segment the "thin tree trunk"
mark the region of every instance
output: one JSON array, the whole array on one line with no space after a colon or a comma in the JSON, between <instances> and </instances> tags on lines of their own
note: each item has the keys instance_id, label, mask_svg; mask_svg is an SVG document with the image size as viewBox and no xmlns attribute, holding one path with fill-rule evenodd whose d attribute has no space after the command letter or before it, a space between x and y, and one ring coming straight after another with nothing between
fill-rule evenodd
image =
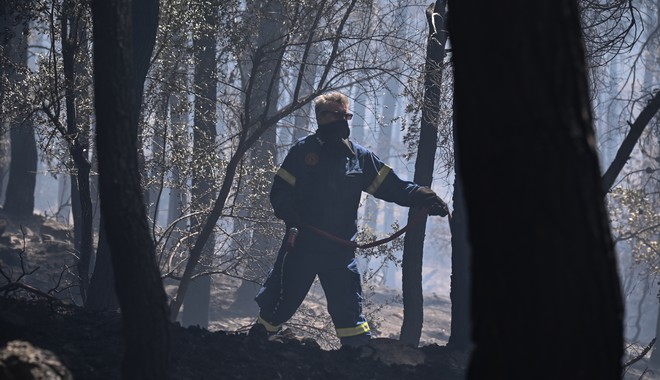
<instances>
[{"instance_id":1,"label":"thin tree trunk","mask_svg":"<svg viewBox=\"0 0 660 380\"><path fill-rule=\"evenodd\" d=\"M6 2L0 5L0 78L4 78L6 73L10 70L10 62L7 58L10 51L10 37L7 33L11 30L10 4ZM5 187L6 180L9 172L10 158L10 144L9 135L6 133L9 129L8 121L4 116L0 120L0 200L4 205ZM5 87L0 85L0 104L4 104L5 96Z\"/></svg>"},{"instance_id":2,"label":"thin tree trunk","mask_svg":"<svg viewBox=\"0 0 660 380\"><path fill-rule=\"evenodd\" d=\"M249 119L257 119L271 116L277 108L279 98L280 62L281 51L286 30L286 22L282 16L284 7L279 0L267 3L253 2L248 10L255 21L254 28L258 30L255 43L256 49L250 52L251 64L249 75L244 81L246 90L250 93L246 98L245 109ZM258 282L266 278L267 273L259 268L269 267L273 262L279 243L279 237L275 236L278 226L274 220L267 194L263 195L256 202L249 205L248 214L249 219L261 221L248 227L252 232L243 273L244 279L237 291L234 305L243 310L256 314L258 309L254 299L259 287ZM274 125L264 132L249 153L249 165L254 169L250 171L249 178L255 187L268 188L262 181L271 181L275 173L274 159L277 155L276 146L276 126ZM254 190L244 188L240 190L244 198Z\"/></svg>"},{"instance_id":3,"label":"thin tree trunk","mask_svg":"<svg viewBox=\"0 0 660 380\"><path fill-rule=\"evenodd\" d=\"M614 249L603 199L598 159L595 150L583 45L576 2L569 0L516 1L507 3L484 1L469 3L450 0L450 28L454 57L456 113L457 169L464 183L472 256L472 308L474 349L468 371L468 379L529 378L531 373L537 379L620 379L623 348L623 307ZM501 44L501 35L507 36L507 44Z\"/></svg>"},{"instance_id":4,"label":"thin tree trunk","mask_svg":"<svg viewBox=\"0 0 660 380\"><path fill-rule=\"evenodd\" d=\"M84 27L82 19L84 12L81 5L77 5L71 1L65 0L62 6L64 14L61 21L61 29L63 68L65 80L66 129L70 152L77 172L71 177L72 195L72 207L74 215L74 231L79 232L74 237L79 252L78 271L81 297L85 303L89 284L89 269L93 248L93 236L92 207L90 187L90 178L91 164L88 157L89 143L89 123L79 123L76 106L77 99L75 74L76 68L75 58L84 42L84 32L79 28Z\"/></svg>"},{"instance_id":5,"label":"thin tree trunk","mask_svg":"<svg viewBox=\"0 0 660 380\"><path fill-rule=\"evenodd\" d=\"M193 140L193 173L191 195L193 213L201 210L201 215L206 215L211 206L214 199L215 181L213 177L213 171L216 147L215 148L217 115L216 111L217 93L216 54L218 15L218 5L212 2L200 2L197 6L203 17L200 24L204 26L197 28L193 36L193 49L195 57L195 65L194 86L196 90L194 114ZM210 277L205 275L192 280L188 296L185 300L181 323L185 326L196 325L204 328L208 327L211 283ZM202 255L206 260L201 261L197 271L201 272L210 267L210 262L215 246L215 235L213 232L209 238L210 243L205 245ZM191 221L191 231L199 231L204 221L202 216L194 216Z\"/></svg>"},{"instance_id":6,"label":"thin tree trunk","mask_svg":"<svg viewBox=\"0 0 660 380\"><path fill-rule=\"evenodd\" d=\"M654 348L651 354L650 358L650 362L654 364L655 365L659 365L660 363L660 350L656 348L658 346L654 346ZM660 332L660 303L658 306L658 316L656 319L656 338L657 340L658 332Z\"/></svg>"},{"instance_id":7,"label":"thin tree trunk","mask_svg":"<svg viewBox=\"0 0 660 380\"><path fill-rule=\"evenodd\" d=\"M320 53L318 47L314 45L310 49L310 53L308 57L308 65L305 66L303 73L303 78L300 90L300 96L304 97L308 96L312 93L318 70L317 66ZM301 138L306 136L309 134L310 116L313 112L313 107L311 103L304 109L302 109L295 113L294 120L294 130L292 136L292 143L294 143Z\"/></svg>"},{"instance_id":8,"label":"thin tree trunk","mask_svg":"<svg viewBox=\"0 0 660 380\"><path fill-rule=\"evenodd\" d=\"M161 207L161 200L166 173L166 157L165 153L166 139L169 132L167 122L167 111L169 107L169 97L170 89L166 88L162 88L160 93L154 125L154 129L151 146L151 154L153 163L150 165L149 169L143 168L143 170L149 170L148 175L150 179L145 190L145 203L147 207L147 216L151 219L152 231L155 231L158 224L158 217Z\"/></svg>"},{"instance_id":9,"label":"thin tree trunk","mask_svg":"<svg viewBox=\"0 0 660 380\"><path fill-rule=\"evenodd\" d=\"M660 41L660 35L658 29L660 26L660 0L655 1L655 8L656 12L655 17L656 32L655 37L657 41L655 45L656 47ZM660 365L660 350L657 345L654 345L653 350L651 354L651 362L656 365ZM656 328L656 340L660 333L660 308L657 315ZM655 67L660 66L660 54L656 53L655 58ZM660 76L657 72L657 70L653 70L655 83L657 83ZM653 82L652 80L648 82Z\"/></svg>"},{"instance_id":10,"label":"thin tree trunk","mask_svg":"<svg viewBox=\"0 0 660 380\"><path fill-rule=\"evenodd\" d=\"M424 97L418 151L415 164L414 182L420 185L431 186L433 175L439 119L442 73L442 65L445 54L444 47L447 38L444 26L446 1L438 0L433 6L429 6L426 11L429 31L425 72ZM423 322L422 262L426 222L426 216L418 226L407 233L404 239L404 249L402 265L402 281L404 316L400 337L401 342L414 346L419 345ZM411 208L408 215L408 223L415 218L420 208Z\"/></svg>"},{"instance_id":11,"label":"thin tree trunk","mask_svg":"<svg viewBox=\"0 0 660 380\"><path fill-rule=\"evenodd\" d=\"M247 144L241 141L238 146L236 151L228 163L225 174L217 199L215 200L213 208L206 219L190 253L186 267L178 288L176 297L171 301L170 306L169 317L171 321L176 321L181 306L190 285L190 280L197 264L202 256L203 248L211 236L215 225L220 216L230 192L232 183L236 173L238 165L247 150Z\"/></svg>"},{"instance_id":12,"label":"thin tree trunk","mask_svg":"<svg viewBox=\"0 0 660 380\"><path fill-rule=\"evenodd\" d=\"M176 244L183 236L182 232L186 230L187 228L185 219L181 219L177 222L174 222L181 217L188 202L185 191L183 191L182 179L180 174L179 163L174 162L171 169L170 182L173 184L169 191L167 224L169 227L172 223L176 223L176 227L172 228L165 247L165 251L172 255L176 254L173 250ZM184 133L187 126L187 111L183 109L182 102L183 94L175 93L170 96L169 102L172 136L177 136ZM174 138L172 142L174 149L182 151L185 149L179 139ZM186 88L185 78L180 78L185 82L180 85L180 88Z\"/></svg>"},{"instance_id":13,"label":"thin tree trunk","mask_svg":"<svg viewBox=\"0 0 660 380\"><path fill-rule=\"evenodd\" d=\"M5 132L9 129L6 120L0 120L0 142L0 203L4 204L6 185L8 178L10 162L10 145L9 134Z\"/></svg>"},{"instance_id":14,"label":"thin tree trunk","mask_svg":"<svg viewBox=\"0 0 660 380\"><path fill-rule=\"evenodd\" d=\"M603 176L603 194L606 195L611 189L617 177L630 157L633 149L636 145L644 130L660 109L660 92L656 92L638 116L634 123L630 126L630 130L618 150L614 159Z\"/></svg>"}]
</instances>

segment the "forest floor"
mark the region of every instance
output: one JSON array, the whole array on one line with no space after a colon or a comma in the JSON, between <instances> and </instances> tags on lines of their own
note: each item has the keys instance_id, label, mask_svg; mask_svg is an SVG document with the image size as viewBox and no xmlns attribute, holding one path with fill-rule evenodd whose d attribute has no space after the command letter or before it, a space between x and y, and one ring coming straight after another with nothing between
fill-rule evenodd
<instances>
[{"instance_id":1,"label":"forest floor","mask_svg":"<svg viewBox=\"0 0 660 380\"><path fill-rule=\"evenodd\" d=\"M425 325L420 349L406 346L396 340L402 319L402 307L394 290L385 288L370 289L370 301L378 307L377 338L367 345L359 348L337 348L337 343L322 332L314 339L293 324L286 334L270 340L265 336L247 333L254 320L254 310L232 307L236 300L225 296L239 286L234 279L226 278L214 280L209 330L193 327L184 328L178 323L171 325L169 370L172 379L370 379L463 379L468 355L462 351L452 351L445 346L449 331L450 305L447 298L432 294L427 297ZM93 312L77 306L71 301L77 298L74 288L67 285L75 281L74 271L75 257L68 227L37 217L20 223L10 222L0 239L0 373L0 379L8 378L8 372L3 373L3 366L19 372L23 368L11 357L21 356L30 361L42 361L46 372L52 374L67 371L54 363L59 362L77 379L119 379L123 349L121 314L114 312ZM316 284L302 307L308 315L315 315L319 321L328 321L322 292ZM37 351L11 343L16 341L29 342ZM9 284L22 284L17 288Z\"/></svg>"},{"instance_id":2,"label":"forest floor","mask_svg":"<svg viewBox=\"0 0 660 380\"><path fill-rule=\"evenodd\" d=\"M248 307L236 308L236 300L225 295L235 292L238 282L227 277L214 280L209 330L171 324L169 370L171 379L361 379L434 379L455 380L464 379L469 353L450 349L446 345L450 328L450 302L445 294L426 294L424 306L424 323L420 348L412 348L397 341L403 314L398 291L378 286L367 290L370 309L376 309L371 320L375 327L376 339L361 348L337 348L336 338L322 333L312 334L295 323L310 317L327 327L328 321L322 290L315 284L303 305L304 317L293 320L289 332L274 340L248 331L254 320L254 310ZM120 379L123 344L121 317L117 312L91 312L73 304L70 300L75 298L74 289L65 285L75 280L72 268L75 262L69 231L65 226L37 217L20 225L11 223L0 239L0 379L10 379L2 366L18 371L20 367L11 356L22 355L28 360L45 362L45 371L52 373L70 371L74 380ZM647 359L643 358L630 367L621 379L660 380L660 370L651 369ZM39 354L29 348L27 353L19 354L21 348L15 345L10 349L5 346L15 341L28 342L33 346L46 351ZM53 296L49 298L35 291L24 288L8 291L8 282L22 284ZM66 369L55 364L59 361Z\"/></svg>"},{"instance_id":3,"label":"forest floor","mask_svg":"<svg viewBox=\"0 0 660 380\"><path fill-rule=\"evenodd\" d=\"M323 350L312 340L287 337L279 341L270 341L264 336L252 334L220 331L210 333L207 329L188 328L172 325L170 331L171 358L169 368L172 379L397 379L438 379L457 380L463 378L463 354L452 351L443 346L431 345L416 349L406 347L391 339L376 339L368 345L360 348L344 348L337 350ZM78 307L39 300L28 301L0 298L0 343L3 347L8 342L17 340L26 341L37 347L51 351L76 379L119 379L123 349L120 316L114 313L92 313Z\"/></svg>"}]
</instances>

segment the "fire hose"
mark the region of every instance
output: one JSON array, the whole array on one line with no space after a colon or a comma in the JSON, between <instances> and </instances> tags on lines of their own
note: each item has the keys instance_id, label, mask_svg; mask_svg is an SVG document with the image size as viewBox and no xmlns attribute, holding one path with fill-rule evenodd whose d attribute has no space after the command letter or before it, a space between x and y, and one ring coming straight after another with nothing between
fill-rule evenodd
<instances>
[{"instance_id":1,"label":"fire hose","mask_svg":"<svg viewBox=\"0 0 660 380\"><path fill-rule=\"evenodd\" d=\"M352 249L366 249L387 243L397 238L409 230L417 225L428 215L430 208L422 208L412 219L408 224L388 237L371 242L362 244L341 238L319 228L309 224L305 224L304 227L327 239L335 242ZM285 247L288 252L295 248L295 241L298 235L299 231L296 227L289 228L289 235ZM450 221L451 221L451 214L447 214Z\"/></svg>"}]
</instances>

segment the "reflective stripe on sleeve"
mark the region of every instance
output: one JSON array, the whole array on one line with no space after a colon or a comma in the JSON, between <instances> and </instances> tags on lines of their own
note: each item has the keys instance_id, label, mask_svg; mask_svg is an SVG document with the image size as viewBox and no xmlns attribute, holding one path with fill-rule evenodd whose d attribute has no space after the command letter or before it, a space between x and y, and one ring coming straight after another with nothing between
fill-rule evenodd
<instances>
[{"instance_id":1,"label":"reflective stripe on sleeve","mask_svg":"<svg viewBox=\"0 0 660 380\"><path fill-rule=\"evenodd\" d=\"M349 328L340 328L336 329L336 333L339 338L344 338L358 335L366 333L370 331L370 328L367 321L357 326Z\"/></svg>"},{"instance_id":2,"label":"reflective stripe on sleeve","mask_svg":"<svg viewBox=\"0 0 660 380\"><path fill-rule=\"evenodd\" d=\"M294 176L289 172L283 168L279 168L279 169L276 174L278 176L281 178L290 185L294 187L296 182L296 177Z\"/></svg>"},{"instance_id":3,"label":"reflective stripe on sleeve","mask_svg":"<svg viewBox=\"0 0 660 380\"><path fill-rule=\"evenodd\" d=\"M385 165L379 170L378 174L374 180L371 184L367 189L366 192L372 195L376 192L392 169L389 166Z\"/></svg>"},{"instance_id":4,"label":"reflective stripe on sleeve","mask_svg":"<svg viewBox=\"0 0 660 380\"><path fill-rule=\"evenodd\" d=\"M279 331L282 325L273 325L268 322L265 320L259 315L258 319L258 323L262 324L266 329L269 332L274 333Z\"/></svg>"}]
</instances>

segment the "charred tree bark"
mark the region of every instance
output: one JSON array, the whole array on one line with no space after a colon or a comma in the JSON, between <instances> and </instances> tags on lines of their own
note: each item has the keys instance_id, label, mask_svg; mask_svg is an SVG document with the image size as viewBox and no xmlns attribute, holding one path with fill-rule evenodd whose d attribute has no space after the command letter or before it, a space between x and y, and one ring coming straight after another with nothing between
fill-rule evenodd
<instances>
[{"instance_id":1,"label":"charred tree bark","mask_svg":"<svg viewBox=\"0 0 660 380\"><path fill-rule=\"evenodd\" d=\"M619 148L613 161L603 175L603 194L606 195L611 189L617 177L627 162L634 148L646 127L657 113L660 108L660 91L656 91L645 107L640 113L634 123L630 124L630 130Z\"/></svg>"},{"instance_id":2,"label":"charred tree bark","mask_svg":"<svg viewBox=\"0 0 660 380\"><path fill-rule=\"evenodd\" d=\"M90 283L87 301L84 306L91 310L117 310L119 307L119 303L115 289L114 271L112 265L112 258L109 244L108 243L105 228L105 224L101 218L100 222L95 264L93 274L91 278Z\"/></svg>"},{"instance_id":3,"label":"charred tree bark","mask_svg":"<svg viewBox=\"0 0 660 380\"><path fill-rule=\"evenodd\" d=\"M72 207L74 223L74 232L75 245L79 252L78 270L81 298L86 302L89 283L89 270L93 248L93 231L92 208L90 185L90 177L91 165L88 154L89 148L89 125L78 118L76 104L78 95L76 89L76 57L81 47L85 45L85 39L83 15L85 11L82 4L76 4L71 1L65 0L62 5L64 14L61 20L61 32L65 98L66 114L66 136L69 146L69 150L75 166L75 173L71 176L72 196Z\"/></svg>"},{"instance_id":4,"label":"charred tree bark","mask_svg":"<svg viewBox=\"0 0 660 380\"><path fill-rule=\"evenodd\" d=\"M528 378L531 372L537 379L620 379L623 349L622 302L613 243L609 228L595 148L583 46L576 2L568 0L517 1L504 4L485 1L468 3L450 0L450 25L455 67L456 133L458 148L457 171L464 181L472 256L472 308L474 349L468 371L468 379L499 378ZM507 42L502 45L502 35L507 36Z\"/></svg>"},{"instance_id":5,"label":"charred tree bark","mask_svg":"<svg viewBox=\"0 0 660 380\"><path fill-rule=\"evenodd\" d=\"M468 235L467 211L465 205L462 180L456 174L455 179L453 197L453 211L450 223L452 254L451 260L452 264L450 289L451 311L451 327L450 336L447 345L453 348L464 350L470 348L470 317L469 313L470 291L470 258L471 254Z\"/></svg>"},{"instance_id":6,"label":"charred tree bark","mask_svg":"<svg viewBox=\"0 0 660 380\"><path fill-rule=\"evenodd\" d=\"M9 176L3 210L8 214L19 219L29 218L33 215L34 207L34 193L36 182L36 174L38 158L34 127L30 115L18 113L15 111L10 113L10 119L1 121L9 128L10 144L10 151ZM4 17L7 22L1 35L4 55L8 60L1 63L9 80L20 87L25 77L23 72L27 67L27 51L28 43L27 22L21 15L13 13L11 9L6 9L7 5L2 5ZM7 109L19 110L25 108L8 97Z\"/></svg>"},{"instance_id":7,"label":"charred tree bark","mask_svg":"<svg viewBox=\"0 0 660 380\"><path fill-rule=\"evenodd\" d=\"M148 225L138 169L137 144L137 126L140 102L135 97L141 98L142 88L155 40L159 4L157 0L135 2L128 0L93 0L95 97L97 120L96 138L98 153L102 213L111 250L118 297L121 306L125 340L125 352L123 366L123 376L127 379L166 379L169 347L169 340L166 298L155 259L155 249ZM138 20L140 26L133 29Z\"/></svg>"},{"instance_id":8,"label":"charred tree bark","mask_svg":"<svg viewBox=\"0 0 660 380\"><path fill-rule=\"evenodd\" d=\"M38 157L35 136L34 126L31 120L25 119L16 124L13 124L10 128L10 155L11 159L9 169L9 176L5 200L3 208L4 212L18 219L25 219L33 216L34 206L34 191L36 184L36 174Z\"/></svg>"},{"instance_id":9,"label":"charred tree bark","mask_svg":"<svg viewBox=\"0 0 660 380\"><path fill-rule=\"evenodd\" d=\"M442 65L445 54L444 46L447 38L444 25L446 1L440 0L435 3L433 7L429 6L426 11L429 28L425 74L425 88L418 151L415 163L414 183L426 186L431 186L433 175L435 156L437 146L442 74ZM400 340L408 345L419 346L423 322L422 261L426 222L426 216L418 226L407 233L404 240L404 248L402 266L402 283L404 314L403 323L401 329ZM421 209L414 207L409 210L408 219L409 224Z\"/></svg>"}]
</instances>

